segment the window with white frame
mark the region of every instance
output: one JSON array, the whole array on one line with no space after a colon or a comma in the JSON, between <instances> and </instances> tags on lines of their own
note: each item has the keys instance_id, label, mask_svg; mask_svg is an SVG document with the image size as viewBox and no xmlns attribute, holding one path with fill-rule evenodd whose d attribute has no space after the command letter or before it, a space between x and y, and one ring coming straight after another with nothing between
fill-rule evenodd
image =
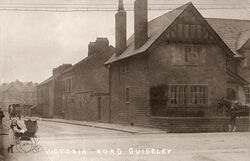
<instances>
[{"instance_id":1,"label":"window with white frame","mask_svg":"<svg viewBox=\"0 0 250 161\"><path fill-rule=\"evenodd\" d=\"M170 88L170 103L174 105L180 104L183 105L187 104L187 87L182 85L171 85Z\"/></svg>"},{"instance_id":2,"label":"window with white frame","mask_svg":"<svg viewBox=\"0 0 250 161\"><path fill-rule=\"evenodd\" d=\"M200 46L194 45L182 45L184 46L179 46L177 51L173 53L173 64L178 65L200 65L204 64L204 52L202 52L202 48Z\"/></svg>"},{"instance_id":3,"label":"window with white frame","mask_svg":"<svg viewBox=\"0 0 250 161\"><path fill-rule=\"evenodd\" d=\"M207 87L205 86L190 86L190 101L191 101L190 103L194 105L205 105L207 102Z\"/></svg>"},{"instance_id":4,"label":"window with white frame","mask_svg":"<svg viewBox=\"0 0 250 161\"><path fill-rule=\"evenodd\" d=\"M206 85L170 85L169 91L170 101L169 100L170 105L206 105L207 103L208 97L207 92L208 94L208 90Z\"/></svg>"}]
</instances>

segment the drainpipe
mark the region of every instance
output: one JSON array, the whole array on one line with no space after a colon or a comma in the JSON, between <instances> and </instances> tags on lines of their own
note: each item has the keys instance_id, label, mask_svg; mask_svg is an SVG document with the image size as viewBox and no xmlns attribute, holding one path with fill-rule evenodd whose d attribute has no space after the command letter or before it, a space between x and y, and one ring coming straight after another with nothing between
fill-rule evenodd
<instances>
[{"instance_id":1,"label":"drainpipe","mask_svg":"<svg viewBox=\"0 0 250 161\"><path fill-rule=\"evenodd\" d=\"M112 120L111 113L112 115L111 106L111 91L112 93L111 88L111 63L108 67L109 71L108 75L109 73L109 123L112 123L112 121L111 118Z\"/></svg>"}]
</instances>

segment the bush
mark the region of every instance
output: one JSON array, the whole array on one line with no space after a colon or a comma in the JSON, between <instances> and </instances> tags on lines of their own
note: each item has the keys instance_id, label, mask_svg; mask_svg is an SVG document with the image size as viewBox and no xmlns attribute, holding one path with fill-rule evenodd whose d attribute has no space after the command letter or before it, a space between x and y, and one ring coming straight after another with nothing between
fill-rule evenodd
<instances>
[{"instance_id":1,"label":"bush","mask_svg":"<svg viewBox=\"0 0 250 161\"><path fill-rule=\"evenodd\" d=\"M168 101L168 95L167 90L168 92L168 86L166 85L157 85L159 86L154 86L150 88L150 104L152 109L161 109L165 107Z\"/></svg>"}]
</instances>

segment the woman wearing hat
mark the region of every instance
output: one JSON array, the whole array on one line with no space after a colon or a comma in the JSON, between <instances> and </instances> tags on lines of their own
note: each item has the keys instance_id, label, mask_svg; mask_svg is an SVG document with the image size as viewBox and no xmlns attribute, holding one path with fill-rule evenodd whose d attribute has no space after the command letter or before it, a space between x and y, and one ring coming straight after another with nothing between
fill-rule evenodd
<instances>
[{"instance_id":1,"label":"woman wearing hat","mask_svg":"<svg viewBox=\"0 0 250 161\"><path fill-rule=\"evenodd\" d=\"M11 138L11 144L8 148L7 151L13 153L13 148L17 141L17 138L21 136L22 134L23 136L24 130L17 124L17 120L15 119L13 119L10 125L10 127L11 131L10 129L11 136L10 134Z\"/></svg>"}]
</instances>

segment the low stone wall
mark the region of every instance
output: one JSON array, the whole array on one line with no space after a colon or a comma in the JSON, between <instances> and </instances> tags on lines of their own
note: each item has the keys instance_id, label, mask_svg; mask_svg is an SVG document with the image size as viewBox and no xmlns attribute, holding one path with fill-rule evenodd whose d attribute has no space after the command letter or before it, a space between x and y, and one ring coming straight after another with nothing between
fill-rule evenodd
<instances>
[{"instance_id":1,"label":"low stone wall","mask_svg":"<svg viewBox=\"0 0 250 161\"><path fill-rule=\"evenodd\" d=\"M169 132L224 132L228 131L228 129L229 117L177 117L173 118L167 117L158 117L152 116L150 119L151 125L158 128L163 129ZM241 117L237 119L236 123L237 129L236 131L249 131L249 124L250 118L248 117Z\"/></svg>"}]
</instances>

